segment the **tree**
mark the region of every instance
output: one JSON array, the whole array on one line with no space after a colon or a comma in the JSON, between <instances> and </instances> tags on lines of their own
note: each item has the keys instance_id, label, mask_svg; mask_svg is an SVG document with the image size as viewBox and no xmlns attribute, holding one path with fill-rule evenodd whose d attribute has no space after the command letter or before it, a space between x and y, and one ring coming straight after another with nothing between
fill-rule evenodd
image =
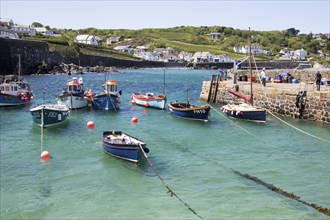
<instances>
[{"instance_id":1,"label":"tree","mask_svg":"<svg viewBox=\"0 0 330 220\"><path fill-rule=\"evenodd\" d=\"M32 25L34 27L43 27L43 25L41 23L37 22L33 22Z\"/></svg>"},{"instance_id":2,"label":"tree","mask_svg":"<svg viewBox=\"0 0 330 220\"><path fill-rule=\"evenodd\" d=\"M286 30L286 36L290 37L294 37L298 35L300 31L295 29L296 28L290 28Z\"/></svg>"}]
</instances>

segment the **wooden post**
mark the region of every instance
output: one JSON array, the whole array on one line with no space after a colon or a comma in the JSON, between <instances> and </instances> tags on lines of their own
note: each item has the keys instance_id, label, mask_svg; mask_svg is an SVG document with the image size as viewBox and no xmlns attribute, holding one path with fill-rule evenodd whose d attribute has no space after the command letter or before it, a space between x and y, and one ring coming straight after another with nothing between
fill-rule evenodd
<instances>
[{"instance_id":1,"label":"wooden post","mask_svg":"<svg viewBox=\"0 0 330 220\"><path fill-rule=\"evenodd\" d=\"M221 80L221 76L222 75L218 74L217 81L215 86L217 86L215 88L213 100L213 103L216 103L217 94L218 90L219 83Z\"/></svg>"},{"instance_id":2,"label":"wooden post","mask_svg":"<svg viewBox=\"0 0 330 220\"><path fill-rule=\"evenodd\" d=\"M210 102L211 98L212 92L213 83L215 75L213 75L211 76L210 85L209 92L207 102Z\"/></svg>"}]
</instances>

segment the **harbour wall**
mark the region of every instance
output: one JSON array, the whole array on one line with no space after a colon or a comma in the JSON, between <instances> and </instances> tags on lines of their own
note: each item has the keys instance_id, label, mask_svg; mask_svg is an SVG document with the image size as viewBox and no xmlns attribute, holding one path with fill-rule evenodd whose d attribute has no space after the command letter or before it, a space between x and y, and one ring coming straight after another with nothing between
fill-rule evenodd
<instances>
[{"instance_id":1,"label":"harbour wall","mask_svg":"<svg viewBox=\"0 0 330 220\"><path fill-rule=\"evenodd\" d=\"M187 64L180 63L143 61L125 60L107 57L90 55L79 53L77 58L69 58L61 56L59 53L49 51L48 43L39 41L17 40L0 38L0 75L16 74L18 71L18 55L21 55L21 65L23 74L40 74L52 72L55 70L61 70L60 66L64 63L67 64L72 64L79 65L83 67L90 67L101 66L125 68L180 68L185 66Z\"/></svg>"},{"instance_id":2,"label":"harbour wall","mask_svg":"<svg viewBox=\"0 0 330 220\"><path fill-rule=\"evenodd\" d=\"M259 83L253 83L253 98L255 106L262 107L275 114L282 115L288 117L328 123L330 122L330 87L321 86L321 91L317 91L314 81L313 82L309 81L310 79L309 75L313 75L313 73L307 73L304 71L300 73L296 72L301 78L305 78L306 82L296 84L288 83L274 83L270 82L266 83L266 87L262 87ZM204 81L200 95L200 100L207 101L210 96L210 89L213 90L211 96L210 102L227 104L226 103L243 101L228 92L228 89L233 89L234 87L232 80L222 81L218 82L218 90L215 92L216 85L212 85L213 89L211 89L211 80L209 81ZM239 87L239 92L244 94L250 97L251 91L250 82L236 82ZM299 91L304 91L306 92L304 109L300 112L298 107L296 105L296 99ZM329 76L330 70L326 71L323 71L323 75Z\"/></svg>"}]
</instances>

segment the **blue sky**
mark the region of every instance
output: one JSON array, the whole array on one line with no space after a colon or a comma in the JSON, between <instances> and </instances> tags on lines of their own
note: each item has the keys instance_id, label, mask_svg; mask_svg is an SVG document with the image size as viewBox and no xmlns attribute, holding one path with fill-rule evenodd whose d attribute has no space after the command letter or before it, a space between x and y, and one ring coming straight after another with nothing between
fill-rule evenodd
<instances>
[{"instance_id":1,"label":"blue sky","mask_svg":"<svg viewBox=\"0 0 330 220\"><path fill-rule=\"evenodd\" d=\"M165 28L179 26L211 26L215 25L247 30L250 26L252 30L270 31L268 30L284 30L292 27L301 31L300 33L330 33L330 0L302 0L288 1L284 0L272 1L263 0L251 1L245 0L239 1L233 0L229 1L219 0L207 1L197 0L191 1L187 0L175 1L174 0L156 1L149 0L145 1L131 0L111 1L113 0L91 1L85 0L81 1L53 0L38 1L20 0L0 0L0 18L11 18L16 23L29 25L36 21L51 27L59 28L76 29L92 27L103 29L131 29L154 28Z\"/></svg>"}]
</instances>

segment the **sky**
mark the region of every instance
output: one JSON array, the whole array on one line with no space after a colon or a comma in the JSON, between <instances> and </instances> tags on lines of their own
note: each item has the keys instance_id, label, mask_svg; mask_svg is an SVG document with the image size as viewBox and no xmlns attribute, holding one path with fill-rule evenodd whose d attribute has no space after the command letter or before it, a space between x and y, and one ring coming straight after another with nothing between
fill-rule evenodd
<instances>
[{"instance_id":1,"label":"sky","mask_svg":"<svg viewBox=\"0 0 330 220\"><path fill-rule=\"evenodd\" d=\"M16 24L30 25L34 22L39 22L45 26L47 25L52 28L65 29L80 29L92 27L99 29L129 29L158 28L167 28L181 26L220 26L231 27L235 29L248 30L250 26L252 30L264 31L279 30L285 30L291 28L298 29L300 34L319 33L330 33L330 0L279 0L275 1L267 0L208 0L165 0L161 1L149 0L142 1L138 0L98 0L94 1L88 0L39 0L35 1L25 0L0 0L0 18L11 18Z\"/></svg>"}]
</instances>

